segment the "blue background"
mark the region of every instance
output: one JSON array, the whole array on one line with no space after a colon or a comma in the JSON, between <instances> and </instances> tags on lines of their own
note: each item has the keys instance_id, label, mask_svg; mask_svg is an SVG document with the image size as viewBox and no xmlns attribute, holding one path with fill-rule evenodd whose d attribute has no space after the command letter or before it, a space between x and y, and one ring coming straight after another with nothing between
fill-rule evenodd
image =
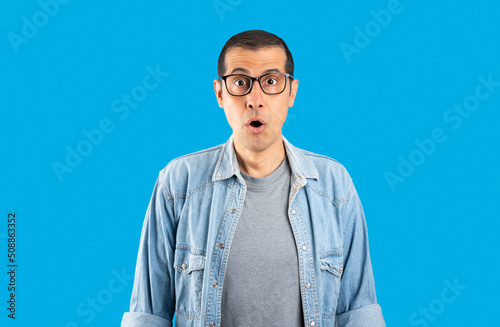
<instances>
[{"instance_id":1,"label":"blue background","mask_svg":"<svg viewBox=\"0 0 500 327\"><path fill-rule=\"evenodd\" d=\"M7 273L0 273L0 326L118 326L129 304L142 223L158 172L174 157L224 143L232 132L212 92L218 56L227 38L247 29L264 29L285 39L295 59L295 77L300 81L297 98L282 131L295 146L333 157L345 165L353 178L365 210L370 239L370 250L379 302L388 326L486 326L498 315L498 295L500 192L499 152L500 86L494 86L486 99L474 103L474 93L482 78L500 82L500 3L496 1L439 2L427 0L403 0L382 26L374 24L377 14L391 6L392 0L334 2L221 0L226 7L218 12L212 1L69 1L54 8L53 1L46 11L38 1L14 1L0 5L0 131L1 145L0 202L0 271L7 270L7 213L17 213L18 293L16 322L7 318ZM169 74L126 115L112 111L112 103L141 85L149 67ZM54 162L66 165L67 152L87 140L83 132L94 130L105 119L115 127L81 157L81 161L58 178L53 168ZM441 128L446 141L429 146L425 155L415 143L431 139L434 129ZM448 111L465 100L477 107L458 123L458 114ZM412 160L413 171L397 172L403 160ZM340 44L357 45L357 51L346 56ZM387 172L400 176L398 182L388 183ZM448 283L461 285L455 296ZM86 301L100 297L94 308ZM371 34L360 40L359 30ZM39 24L29 30L29 22Z\"/></svg>"}]
</instances>

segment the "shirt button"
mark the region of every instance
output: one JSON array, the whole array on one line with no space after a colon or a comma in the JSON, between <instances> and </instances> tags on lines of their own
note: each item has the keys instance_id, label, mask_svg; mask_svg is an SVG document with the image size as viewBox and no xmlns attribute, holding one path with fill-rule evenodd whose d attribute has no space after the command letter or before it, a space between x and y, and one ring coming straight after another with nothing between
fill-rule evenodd
<instances>
[{"instance_id":1,"label":"shirt button","mask_svg":"<svg viewBox=\"0 0 500 327\"><path fill-rule=\"evenodd\" d=\"M312 286L310 285L312 284L308 283L304 286L308 289Z\"/></svg>"},{"instance_id":2,"label":"shirt button","mask_svg":"<svg viewBox=\"0 0 500 327\"><path fill-rule=\"evenodd\" d=\"M307 246L303 245L302 248L304 251L307 250Z\"/></svg>"},{"instance_id":3,"label":"shirt button","mask_svg":"<svg viewBox=\"0 0 500 327\"><path fill-rule=\"evenodd\" d=\"M187 268L187 264L185 263L184 263L181 265L182 269L186 269Z\"/></svg>"},{"instance_id":4,"label":"shirt button","mask_svg":"<svg viewBox=\"0 0 500 327\"><path fill-rule=\"evenodd\" d=\"M292 215L295 215L296 213L296 211L292 209L291 212Z\"/></svg>"},{"instance_id":5,"label":"shirt button","mask_svg":"<svg viewBox=\"0 0 500 327\"><path fill-rule=\"evenodd\" d=\"M313 321L311 321L310 324L310 326L315 326L315 322Z\"/></svg>"},{"instance_id":6,"label":"shirt button","mask_svg":"<svg viewBox=\"0 0 500 327\"><path fill-rule=\"evenodd\" d=\"M220 245L219 243L219 248L222 249L226 246L222 243Z\"/></svg>"},{"instance_id":7,"label":"shirt button","mask_svg":"<svg viewBox=\"0 0 500 327\"><path fill-rule=\"evenodd\" d=\"M234 208L230 211L234 214L234 212L235 214L237 210Z\"/></svg>"},{"instance_id":8,"label":"shirt button","mask_svg":"<svg viewBox=\"0 0 500 327\"><path fill-rule=\"evenodd\" d=\"M217 282L213 284L213 286L214 288L218 286L218 283Z\"/></svg>"}]
</instances>

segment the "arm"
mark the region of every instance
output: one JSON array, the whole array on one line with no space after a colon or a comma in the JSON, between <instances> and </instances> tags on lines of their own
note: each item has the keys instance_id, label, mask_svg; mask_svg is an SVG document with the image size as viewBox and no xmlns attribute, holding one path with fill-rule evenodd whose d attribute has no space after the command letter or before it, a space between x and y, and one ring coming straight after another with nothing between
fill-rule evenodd
<instances>
[{"instance_id":1,"label":"arm","mask_svg":"<svg viewBox=\"0 0 500 327\"><path fill-rule=\"evenodd\" d=\"M350 192L350 196L344 206L343 215L343 227L344 269L342 277L337 309L336 314L336 327L385 327L385 323L382 315L381 308L377 302L373 275L369 251L367 227L364 214L358 194L351 180Z\"/></svg>"},{"instance_id":2,"label":"arm","mask_svg":"<svg viewBox=\"0 0 500 327\"><path fill-rule=\"evenodd\" d=\"M153 193L143 223L137 260L132 294L130 304L130 312L124 312L121 327L171 327L175 308L175 296L173 263L174 255L176 226L174 216L172 199L162 180L161 172L155 184Z\"/></svg>"}]
</instances>

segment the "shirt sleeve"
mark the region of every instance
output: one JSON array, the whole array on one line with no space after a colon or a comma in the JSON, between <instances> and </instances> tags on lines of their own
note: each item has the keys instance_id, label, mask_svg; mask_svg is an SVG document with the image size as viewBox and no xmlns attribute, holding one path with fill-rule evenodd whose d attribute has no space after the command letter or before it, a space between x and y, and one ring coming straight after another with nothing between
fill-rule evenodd
<instances>
[{"instance_id":1,"label":"shirt sleeve","mask_svg":"<svg viewBox=\"0 0 500 327\"><path fill-rule=\"evenodd\" d=\"M343 212L343 231L344 265L336 314L336 327L385 327L385 324L380 306L377 302L374 279L369 252L367 227L363 209L357 192L351 180L349 197L345 205Z\"/></svg>"},{"instance_id":2,"label":"shirt sleeve","mask_svg":"<svg viewBox=\"0 0 500 327\"><path fill-rule=\"evenodd\" d=\"M143 223L137 260L129 312L124 313L121 324L122 327L171 327L175 308L174 272L173 267L176 225L174 217L172 198L163 182L160 174L155 185L154 190Z\"/></svg>"}]
</instances>

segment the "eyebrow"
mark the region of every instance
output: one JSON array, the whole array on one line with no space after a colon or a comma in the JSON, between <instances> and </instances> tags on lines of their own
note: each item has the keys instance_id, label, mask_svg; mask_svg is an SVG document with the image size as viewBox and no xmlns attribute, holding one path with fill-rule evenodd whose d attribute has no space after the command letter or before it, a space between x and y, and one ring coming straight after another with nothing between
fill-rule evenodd
<instances>
[{"instance_id":1,"label":"eyebrow","mask_svg":"<svg viewBox=\"0 0 500 327\"><path fill-rule=\"evenodd\" d=\"M246 74L249 74L249 71L245 69L240 67L237 67L233 69L230 74L233 74L239 72ZM280 70L276 68L271 68L266 70L261 74L264 75L270 73L276 72L280 72Z\"/></svg>"}]
</instances>

